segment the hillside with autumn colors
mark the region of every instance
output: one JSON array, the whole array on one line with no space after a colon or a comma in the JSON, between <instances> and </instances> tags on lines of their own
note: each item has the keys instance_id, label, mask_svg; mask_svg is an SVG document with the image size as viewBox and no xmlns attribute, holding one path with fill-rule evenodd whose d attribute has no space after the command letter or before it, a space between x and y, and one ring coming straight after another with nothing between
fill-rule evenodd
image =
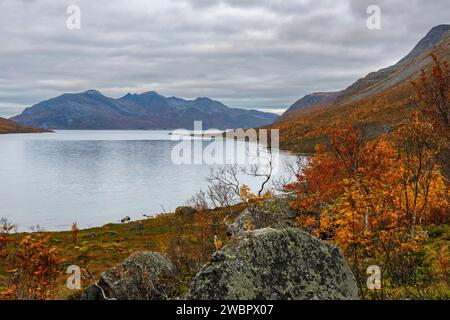
<instances>
[{"instance_id":1,"label":"hillside with autumn colors","mask_svg":"<svg viewBox=\"0 0 450 320\"><path fill-rule=\"evenodd\" d=\"M450 77L450 25L441 25L432 29L407 56L394 65L370 74L341 92L311 94L298 101L270 128L280 128L281 146L294 151L315 152L306 158L299 154L298 164L288 165L292 179L272 181L274 165L271 156L264 172L256 165L248 171L230 163L211 170L207 179L206 191L200 190L183 206L170 213L164 212L135 222L128 216L118 222L81 231L75 221L69 231L47 232L38 225L29 233L18 233L16 224L6 218L0 218L0 300L80 299L85 300L278 300L357 300L450 300ZM239 173L262 178L259 188L252 189L239 180Z\"/></svg>"},{"instance_id":2,"label":"hillside with autumn colors","mask_svg":"<svg viewBox=\"0 0 450 320\"><path fill-rule=\"evenodd\" d=\"M414 92L412 82L420 77L423 72L430 71L433 61L432 54L440 61L450 61L450 25L441 25L432 29L417 45L409 54L395 65L372 73L359 80L346 89L338 93L332 92L327 95L321 92L322 99L309 99L310 103L302 104L300 108L294 108L301 100L295 104L273 124L268 128L280 128L280 143L282 148L297 152L313 152L316 145L326 141L326 130L350 124L357 128L361 129L367 138L377 137L384 133L392 132L405 120L414 109L414 103L411 98Z\"/></svg>"},{"instance_id":3,"label":"hillside with autumn colors","mask_svg":"<svg viewBox=\"0 0 450 320\"><path fill-rule=\"evenodd\" d=\"M17 133L36 133L49 132L49 130L36 128L26 127L18 124L13 121L7 119L1 118L0 119L0 134Z\"/></svg>"}]
</instances>

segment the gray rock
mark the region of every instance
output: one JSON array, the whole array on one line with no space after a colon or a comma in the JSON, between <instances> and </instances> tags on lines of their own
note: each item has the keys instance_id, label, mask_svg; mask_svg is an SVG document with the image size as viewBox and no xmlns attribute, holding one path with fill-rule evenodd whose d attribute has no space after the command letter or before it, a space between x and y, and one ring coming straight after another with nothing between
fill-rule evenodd
<instances>
[{"instance_id":1,"label":"gray rock","mask_svg":"<svg viewBox=\"0 0 450 320\"><path fill-rule=\"evenodd\" d=\"M103 300L102 294L100 288L94 285L90 285L81 295L80 300Z\"/></svg>"},{"instance_id":2,"label":"gray rock","mask_svg":"<svg viewBox=\"0 0 450 320\"><path fill-rule=\"evenodd\" d=\"M121 223L125 223L131 221L131 218L128 216L125 217L121 219Z\"/></svg>"},{"instance_id":3,"label":"gray rock","mask_svg":"<svg viewBox=\"0 0 450 320\"><path fill-rule=\"evenodd\" d=\"M230 226L235 234L246 231L269 227L279 229L295 226L295 221L299 213L290 207L287 199L281 198L275 198L266 202L263 207L259 208L258 207L245 209L242 213L238 215Z\"/></svg>"},{"instance_id":4,"label":"gray rock","mask_svg":"<svg viewBox=\"0 0 450 320\"><path fill-rule=\"evenodd\" d=\"M130 231L141 231L145 229L145 227L143 223L142 222L138 222L138 223L132 226L129 230Z\"/></svg>"},{"instance_id":5,"label":"gray rock","mask_svg":"<svg viewBox=\"0 0 450 320\"><path fill-rule=\"evenodd\" d=\"M121 264L102 273L98 284L103 288L107 298L122 300L159 300L166 299L172 294L169 284L173 278L173 272L174 268L171 262L163 255L159 253L147 251L133 254L122 262ZM103 299L100 288L91 285L83 294L82 299L89 300L96 300Z\"/></svg>"},{"instance_id":6,"label":"gray rock","mask_svg":"<svg viewBox=\"0 0 450 320\"><path fill-rule=\"evenodd\" d=\"M110 236L116 236L118 233L115 231L111 231L110 229L109 231L105 231L103 234L103 235Z\"/></svg>"},{"instance_id":7,"label":"gray rock","mask_svg":"<svg viewBox=\"0 0 450 320\"><path fill-rule=\"evenodd\" d=\"M196 212L195 208L188 206L179 206L181 207L177 207L175 211L175 214L185 216L193 216Z\"/></svg>"},{"instance_id":8,"label":"gray rock","mask_svg":"<svg viewBox=\"0 0 450 320\"><path fill-rule=\"evenodd\" d=\"M85 238L92 239L96 238L99 236L95 233L90 233L86 235Z\"/></svg>"},{"instance_id":9,"label":"gray rock","mask_svg":"<svg viewBox=\"0 0 450 320\"><path fill-rule=\"evenodd\" d=\"M187 299L201 300L208 299L218 300L225 299L249 300L258 299L292 299L296 300L311 299L357 299L357 287L355 279L346 261L337 247L327 244L298 229L290 228L282 230L266 228L240 234L221 250L215 253L210 262L206 264L194 278L186 295Z\"/></svg>"}]
</instances>

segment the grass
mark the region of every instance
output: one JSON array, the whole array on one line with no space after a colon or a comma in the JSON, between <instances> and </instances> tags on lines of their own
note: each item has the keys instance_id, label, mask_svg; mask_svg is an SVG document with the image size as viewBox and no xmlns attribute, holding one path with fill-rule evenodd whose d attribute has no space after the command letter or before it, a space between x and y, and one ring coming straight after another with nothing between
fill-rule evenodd
<instances>
[{"instance_id":1,"label":"grass","mask_svg":"<svg viewBox=\"0 0 450 320\"><path fill-rule=\"evenodd\" d=\"M143 220L120 224L107 224L101 227L79 230L76 243L73 243L71 231L43 232L49 239L49 243L57 247L60 254L64 258L64 263L58 285L58 293L55 299L66 299L79 296L82 292L67 289L65 284L68 276L64 273L69 265L77 265L87 268L98 280L101 273L118 264L133 253L141 251L153 251L171 255L171 247L176 243L183 250L181 260L194 267L187 268L182 264L178 266L181 270L182 285L186 289L192 276L196 273L197 267L201 266L211 255L214 251L212 227L208 226L204 229L206 246L202 242L200 237L202 228L197 215L187 215L171 213L165 213ZM6 260L0 261L0 293L6 288L9 277L9 266ZM11 254L14 250L14 244L30 233L16 233L11 235L13 240L8 249ZM218 231L221 241L226 241L226 231L224 226L219 226ZM224 216L223 210L217 209L208 212L209 215L216 214L219 218ZM235 214L239 213L240 207L235 206ZM91 283L85 282L82 286L86 287Z\"/></svg>"},{"instance_id":2,"label":"grass","mask_svg":"<svg viewBox=\"0 0 450 320\"><path fill-rule=\"evenodd\" d=\"M108 224L101 227L80 230L75 245L72 241L72 235L71 231L51 232L44 232L49 238L51 244L55 245L65 260L58 283L58 293L55 299L63 299L78 298L82 290L68 290L65 284L67 276L64 272L68 266L73 264L85 267L98 279L102 272L118 264L131 254L140 251L153 251L165 253L173 260L171 256L171 246L175 240L180 246L184 255L179 259L194 268L187 268L181 265L180 282L180 292L186 291L192 277L203 263L208 260L214 250L212 242L212 230L207 230L207 244L203 259L201 256L202 244L200 237L200 226L199 221L195 215L186 215L171 213L167 213L143 220L131 222L124 224ZM450 225L443 224L430 226L427 229L429 237L423 248L418 254L433 257L430 253L438 252L444 247L450 245ZM425 299L450 299L450 291L445 279L432 283L423 290ZM6 261L0 261L0 291L5 288L9 276ZM226 243L225 227L220 227L218 237ZM28 233L18 233L12 235L15 243L19 241ZM208 213L223 216L223 212L218 209ZM233 215L237 215L242 209L237 206ZM424 260L418 267L420 269L426 267ZM142 231L136 228L139 224L143 225ZM84 282L83 287L87 287L90 283Z\"/></svg>"}]
</instances>

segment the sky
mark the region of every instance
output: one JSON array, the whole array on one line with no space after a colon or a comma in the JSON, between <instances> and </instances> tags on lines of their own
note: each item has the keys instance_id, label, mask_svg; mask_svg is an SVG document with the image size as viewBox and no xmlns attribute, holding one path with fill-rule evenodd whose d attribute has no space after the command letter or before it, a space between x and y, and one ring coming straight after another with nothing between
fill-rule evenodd
<instances>
[{"instance_id":1,"label":"sky","mask_svg":"<svg viewBox=\"0 0 450 320\"><path fill-rule=\"evenodd\" d=\"M444 23L449 23L450 1L446 0L319 0L57 0L0 0L0 116L6 117L18 114L24 108L66 92L79 92L95 88L107 96L120 97L129 92L140 93L153 90L165 96L176 96L189 99L206 96L220 101L231 107L262 109L281 112L304 95L312 92L342 90L368 73L393 64L405 56L432 27ZM366 22L370 15L366 10L371 4L380 7L381 29L369 29ZM80 29L67 28L67 20L74 17L66 9L75 4L80 10Z\"/></svg>"}]
</instances>

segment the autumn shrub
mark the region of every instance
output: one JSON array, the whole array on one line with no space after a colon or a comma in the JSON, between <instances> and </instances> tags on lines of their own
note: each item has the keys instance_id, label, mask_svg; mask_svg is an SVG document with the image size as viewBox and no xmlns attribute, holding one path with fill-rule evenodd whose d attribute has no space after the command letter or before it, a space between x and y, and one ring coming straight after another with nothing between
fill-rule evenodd
<instances>
[{"instance_id":1,"label":"autumn shrub","mask_svg":"<svg viewBox=\"0 0 450 320\"><path fill-rule=\"evenodd\" d=\"M441 223L448 220L449 214L448 187L435 159L436 151L431 147L434 133L429 124L421 122L417 114L413 114L409 122L398 132L396 144L386 138L362 144L359 131L348 127L330 132L330 145L319 147L317 156L311 159L308 166L298 176L298 181L286 187L297 194L292 206L304 213L298 219L298 224L321 238L333 240L344 252L352 266L359 284L361 297L367 294L364 289L367 276L365 270L371 264L379 265L393 287L408 288L410 297L418 298L417 289L423 279L416 275L417 253L428 236L422 227L432 223ZM381 297L388 297L389 293L381 291Z\"/></svg>"},{"instance_id":2,"label":"autumn shrub","mask_svg":"<svg viewBox=\"0 0 450 320\"><path fill-rule=\"evenodd\" d=\"M421 75L417 80L411 81L416 93L413 97L413 101L419 111L433 127L438 137L439 149L437 155L444 173L448 179L450 176L450 88L450 69L447 61L440 61L435 54L430 54L433 60L433 64L430 72L422 71Z\"/></svg>"},{"instance_id":3,"label":"autumn shrub","mask_svg":"<svg viewBox=\"0 0 450 320\"><path fill-rule=\"evenodd\" d=\"M269 225L271 220L272 216L267 210L261 210L266 203L272 198L272 194L268 191L263 193L254 194L247 185L242 185L240 189L240 198L242 202L242 206L248 211L250 220L246 222L247 226L246 230L251 230L255 226L265 226Z\"/></svg>"},{"instance_id":4,"label":"autumn shrub","mask_svg":"<svg viewBox=\"0 0 450 320\"><path fill-rule=\"evenodd\" d=\"M7 246L11 241L11 234L10 236L11 231L15 228L15 226L5 218L1 218L0 221L0 259L5 260L8 254Z\"/></svg>"},{"instance_id":5,"label":"autumn shrub","mask_svg":"<svg viewBox=\"0 0 450 320\"><path fill-rule=\"evenodd\" d=\"M11 279L9 287L3 294L3 298L7 299L40 300L45 300L54 298L57 292L57 287L56 282L60 273L59 269L63 261L56 247L49 244L49 238L39 233L25 236L19 243L17 250L14 254L14 258L11 272Z\"/></svg>"},{"instance_id":6,"label":"autumn shrub","mask_svg":"<svg viewBox=\"0 0 450 320\"><path fill-rule=\"evenodd\" d=\"M359 285L361 297L392 298L424 298L427 289L437 278L448 285L448 277L446 245L437 253L431 253L424 249L428 239L427 226L450 223L448 179L444 176L446 162L441 160L443 152L448 146L448 68L434 58L436 63L430 75L425 74L414 84L418 109L412 113L409 119L399 126L394 134L366 142L360 131L349 125L341 129L328 130L328 143L317 147L315 156L310 158L307 166L298 173L296 182L286 186L286 190L297 195L290 206L302 212L297 221L300 226L317 236L334 242L343 250L353 269ZM372 264L379 265L385 279L381 292L366 291L366 268Z\"/></svg>"}]
</instances>

